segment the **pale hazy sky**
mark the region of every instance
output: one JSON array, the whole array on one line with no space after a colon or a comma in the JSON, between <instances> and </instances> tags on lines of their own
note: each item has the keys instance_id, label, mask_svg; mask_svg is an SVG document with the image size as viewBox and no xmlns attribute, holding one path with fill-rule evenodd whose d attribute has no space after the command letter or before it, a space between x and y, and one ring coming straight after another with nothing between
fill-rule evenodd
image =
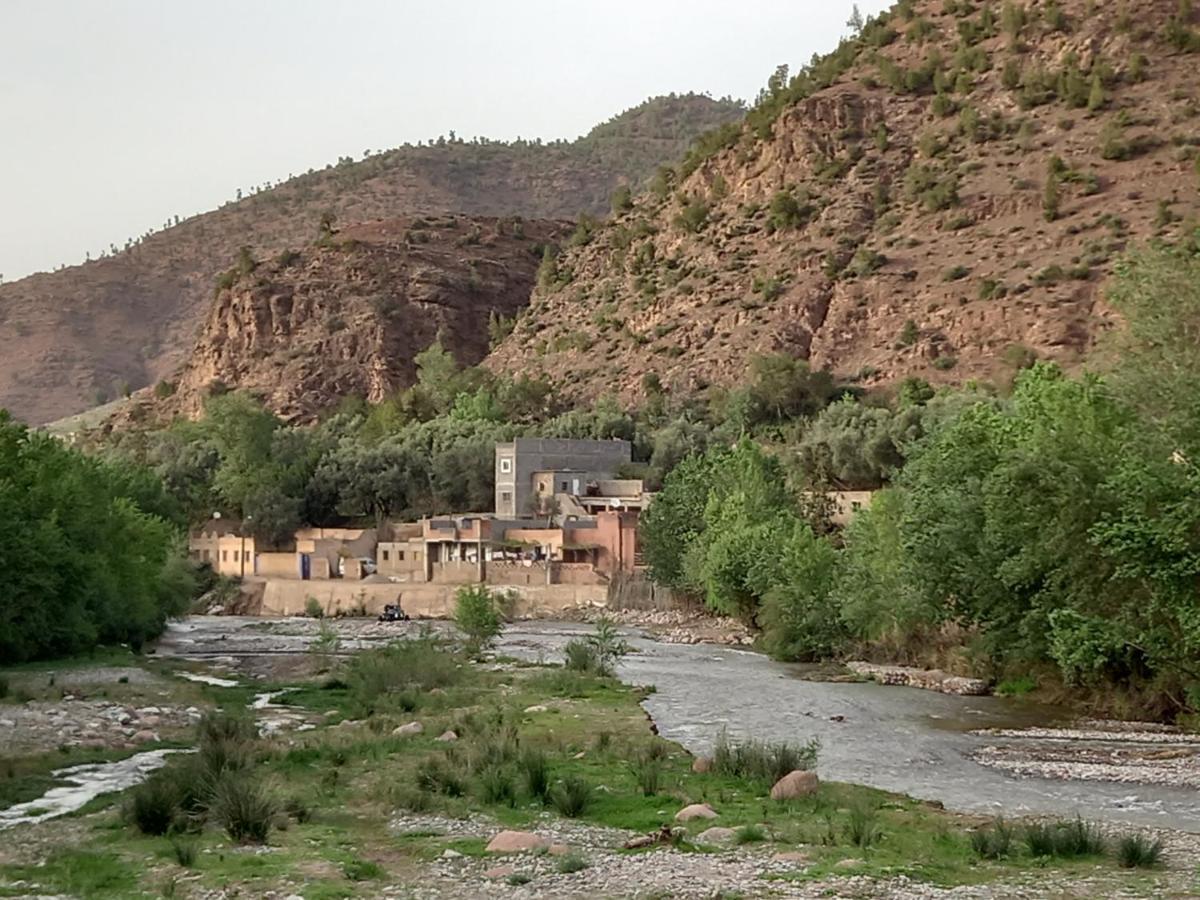
<instances>
[{"instance_id":1,"label":"pale hazy sky","mask_svg":"<svg viewBox=\"0 0 1200 900\"><path fill-rule=\"evenodd\" d=\"M796 66L833 47L846 30L851 0L430 0L0 0L0 271L6 280L71 262L180 216L213 208L242 189L349 156L455 131L461 136L571 138L651 95L690 90L751 100L778 63ZM866 15L888 6L886 0L859 2Z\"/></svg>"}]
</instances>

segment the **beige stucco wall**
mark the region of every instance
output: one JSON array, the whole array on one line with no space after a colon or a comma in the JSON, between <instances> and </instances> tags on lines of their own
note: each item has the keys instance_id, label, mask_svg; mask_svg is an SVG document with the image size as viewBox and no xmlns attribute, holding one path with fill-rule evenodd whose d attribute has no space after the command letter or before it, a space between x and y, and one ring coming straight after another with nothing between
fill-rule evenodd
<instances>
[{"instance_id":1,"label":"beige stucco wall","mask_svg":"<svg viewBox=\"0 0 1200 900\"><path fill-rule=\"evenodd\" d=\"M298 581L287 579L270 579L264 583L262 600L258 614L266 616L303 615L308 597L315 597L327 614L357 606L360 601L365 603L369 615L377 615L385 604L399 601L406 613L415 618L448 618L452 616L457 585L441 584L396 585L392 584ZM608 588L603 585L543 585L519 585L505 588L516 595L510 612L518 618L554 617L568 610L606 606Z\"/></svg>"},{"instance_id":2,"label":"beige stucco wall","mask_svg":"<svg viewBox=\"0 0 1200 900\"><path fill-rule=\"evenodd\" d=\"M295 579L300 577L298 554L291 552L267 552L257 554L255 558L255 574L264 577L291 578Z\"/></svg>"}]
</instances>

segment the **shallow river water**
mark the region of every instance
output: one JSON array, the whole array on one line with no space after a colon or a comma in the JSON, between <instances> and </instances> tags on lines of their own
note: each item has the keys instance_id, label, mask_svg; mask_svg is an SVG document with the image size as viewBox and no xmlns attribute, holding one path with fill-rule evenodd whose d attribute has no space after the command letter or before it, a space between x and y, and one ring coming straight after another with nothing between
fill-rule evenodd
<instances>
[{"instance_id":1,"label":"shallow river water","mask_svg":"<svg viewBox=\"0 0 1200 900\"><path fill-rule=\"evenodd\" d=\"M1011 728L1059 724L1053 712L1031 703L987 697L961 697L908 688L862 683L835 683L803 680L801 667L774 662L757 653L729 647L659 643L631 631L625 635L636 651L622 661L618 674L625 681L657 688L644 704L662 735L697 753L707 752L723 727L732 735L772 740L821 740L819 772L822 778L861 783L944 803L947 808L965 812L1073 815L1200 832L1200 792L1185 788L1019 777L977 764L969 755L990 741L969 731L992 727ZM316 629L302 620L268 620L231 617L196 617L174 624L160 645L160 652L199 659L237 658L252 654L301 652ZM507 628L499 647L502 653L532 660L558 660L563 643L589 630L585 625L525 621ZM369 646L386 638L371 636L354 641L354 648Z\"/></svg>"}]
</instances>

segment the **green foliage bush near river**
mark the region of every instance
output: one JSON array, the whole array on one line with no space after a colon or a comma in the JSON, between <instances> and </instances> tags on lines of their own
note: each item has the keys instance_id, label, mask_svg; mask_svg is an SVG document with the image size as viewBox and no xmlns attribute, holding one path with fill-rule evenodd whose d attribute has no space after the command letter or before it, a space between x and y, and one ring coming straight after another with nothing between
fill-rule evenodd
<instances>
[{"instance_id":1,"label":"green foliage bush near river","mask_svg":"<svg viewBox=\"0 0 1200 900\"><path fill-rule=\"evenodd\" d=\"M88 457L52 438L29 431L0 412L0 555L4 576L0 606L0 663L68 654L88 649L99 643L126 643L136 646L159 633L167 617L182 611L195 587L194 576L179 547L181 517L177 505L156 477L137 465Z\"/></svg>"},{"instance_id":2,"label":"green foliage bush near river","mask_svg":"<svg viewBox=\"0 0 1200 900\"><path fill-rule=\"evenodd\" d=\"M1071 377L1041 362L1019 373L1009 394L967 388L929 400L920 434L893 443L904 463L888 472L889 487L837 537L819 533L786 483L788 447L747 440L688 458L671 473L642 523L647 557L656 580L702 596L713 609L757 621L767 650L784 659L808 659L861 650L904 661L947 663L989 675L1017 674L1048 666L1067 684L1133 686L1163 716L1192 711L1200 704L1200 653L1196 585L1200 570L1200 365L1194 327L1200 311L1200 254L1190 248L1155 248L1122 266L1110 297L1127 321L1108 372ZM825 458L861 469L867 456L880 457L873 434L905 412L870 410L873 420L849 450L827 440ZM825 420L863 419L869 410L855 403L853 416L840 404L817 415L809 435L836 432Z\"/></svg>"}]
</instances>

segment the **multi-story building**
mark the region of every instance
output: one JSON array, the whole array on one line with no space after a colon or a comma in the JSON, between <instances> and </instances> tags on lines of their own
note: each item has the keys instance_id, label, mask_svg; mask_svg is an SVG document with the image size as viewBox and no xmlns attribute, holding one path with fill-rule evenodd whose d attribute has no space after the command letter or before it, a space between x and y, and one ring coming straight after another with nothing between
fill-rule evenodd
<instances>
[{"instance_id":1,"label":"multi-story building","mask_svg":"<svg viewBox=\"0 0 1200 900\"><path fill-rule=\"evenodd\" d=\"M538 514L544 501L558 494L586 495L589 485L614 480L621 467L631 462L631 444L623 440L592 440L520 438L510 442L497 444L495 452L495 513L498 518L517 519Z\"/></svg>"}]
</instances>

